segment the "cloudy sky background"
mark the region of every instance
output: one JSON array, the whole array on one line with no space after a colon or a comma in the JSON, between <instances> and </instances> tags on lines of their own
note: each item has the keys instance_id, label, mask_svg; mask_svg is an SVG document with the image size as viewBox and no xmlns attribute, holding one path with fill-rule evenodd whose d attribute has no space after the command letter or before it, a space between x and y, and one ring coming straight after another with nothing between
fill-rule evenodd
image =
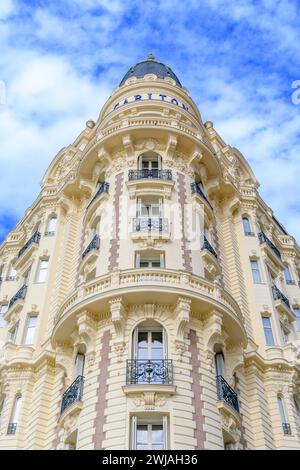
<instances>
[{"instance_id":1,"label":"cloudy sky background","mask_svg":"<svg viewBox=\"0 0 300 470\"><path fill-rule=\"evenodd\" d=\"M300 241L300 105L292 104L292 83L300 78L300 17L298 0L160 0L66 0L55 2L48 0L0 0L0 78L6 85L6 100L0 97L0 241L10 231L39 192L39 183L51 160L60 149L72 142L84 127L87 119L96 119L103 104L132 64L143 59L151 50L158 59L172 67L184 86L188 88L199 108L204 120L212 120L217 130L227 143L240 149L249 162L261 184L260 193L289 232Z\"/></svg>"}]
</instances>

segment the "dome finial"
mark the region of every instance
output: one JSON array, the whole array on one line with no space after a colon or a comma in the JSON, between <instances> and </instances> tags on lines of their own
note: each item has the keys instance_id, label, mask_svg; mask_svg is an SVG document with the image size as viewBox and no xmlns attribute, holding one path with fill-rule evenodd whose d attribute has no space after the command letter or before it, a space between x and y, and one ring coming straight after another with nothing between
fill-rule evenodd
<instances>
[{"instance_id":1,"label":"dome finial","mask_svg":"<svg viewBox=\"0 0 300 470\"><path fill-rule=\"evenodd\" d=\"M149 54L148 52L147 59L148 60L154 60L155 59L154 55L150 52Z\"/></svg>"}]
</instances>

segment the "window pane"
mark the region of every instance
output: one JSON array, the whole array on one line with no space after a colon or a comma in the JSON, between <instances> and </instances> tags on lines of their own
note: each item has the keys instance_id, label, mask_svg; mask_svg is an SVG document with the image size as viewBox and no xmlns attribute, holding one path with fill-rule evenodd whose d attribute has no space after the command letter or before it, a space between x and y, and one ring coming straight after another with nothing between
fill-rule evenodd
<instances>
[{"instance_id":1,"label":"window pane","mask_svg":"<svg viewBox=\"0 0 300 470\"><path fill-rule=\"evenodd\" d=\"M148 347L148 333L146 332L139 332L138 335L138 347L141 348L141 347L146 348Z\"/></svg>"},{"instance_id":2,"label":"window pane","mask_svg":"<svg viewBox=\"0 0 300 470\"><path fill-rule=\"evenodd\" d=\"M287 422L286 421L284 409L282 399L281 397L277 397L278 404L280 416L283 423Z\"/></svg>"},{"instance_id":3,"label":"window pane","mask_svg":"<svg viewBox=\"0 0 300 470\"><path fill-rule=\"evenodd\" d=\"M243 218L243 221L244 233L247 234L251 232L250 225L248 218Z\"/></svg>"},{"instance_id":4,"label":"window pane","mask_svg":"<svg viewBox=\"0 0 300 470\"><path fill-rule=\"evenodd\" d=\"M164 450L164 446L162 442L161 444L153 444L152 447L153 450Z\"/></svg>"},{"instance_id":5,"label":"window pane","mask_svg":"<svg viewBox=\"0 0 300 470\"><path fill-rule=\"evenodd\" d=\"M4 327L5 325L4 316L8 309L8 304L2 304L0 307L0 328Z\"/></svg>"},{"instance_id":6,"label":"window pane","mask_svg":"<svg viewBox=\"0 0 300 470\"><path fill-rule=\"evenodd\" d=\"M56 217L52 217L49 221L48 228L47 232L55 232L57 219Z\"/></svg>"},{"instance_id":7,"label":"window pane","mask_svg":"<svg viewBox=\"0 0 300 470\"><path fill-rule=\"evenodd\" d=\"M145 267L149 267L149 261L140 261L140 266L141 268Z\"/></svg>"},{"instance_id":8,"label":"window pane","mask_svg":"<svg viewBox=\"0 0 300 470\"><path fill-rule=\"evenodd\" d=\"M258 262L255 260L251 260L251 266L253 278L254 283L260 283L261 281L259 269Z\"/></svg>"},{"instance_id":9,"label":"window pane","mask_svg":"<svg viewBox=\"0 0 300 470\"><path fill-rule=\"evenodd\" d=\"M137 428L137 444L146 444L147 446L148 440L148 430L147 425L138 425Z\"/></svg>"},{"instance_id":10,"label":"window pane","mask_svg":"<svg viewBox=\"0 0 300 470\"><path fill-rule=\"evenodd\" d=\"M262 317L263 324L266 342L266 345L271 346L275 345L274 344L274 340L272 331L271 322L269 317Z\"/></svg>"},{"instance_id":11,"label":"window pane","mask_svg":"<svg viewBox=\"0 0 300 470\"><path fill-rule=\"evenodd\" d=\"M160 261L152 261L152 267L160 267Z\"/></svg>"},{"instance_id":12,"label":"window pane","mask_svg":"<svg viewBox=\"0 0 300 470\"><path fill-rule=\"evenodd\" d=\"M163 426L161 425L153 425L152 428L152 443L163 443Z\"/></svg>"},{"instance_id":13,"label":"window pane","mask_svg":"<svg viewBox=\"0 0 300 470\"><path fill-rule=\"evenodd\" d=\"M162 347L163 342L162 333L163 332L152 332L152 345L155 347L160 346L158 347Z\"/></svg>"}]
</instances>

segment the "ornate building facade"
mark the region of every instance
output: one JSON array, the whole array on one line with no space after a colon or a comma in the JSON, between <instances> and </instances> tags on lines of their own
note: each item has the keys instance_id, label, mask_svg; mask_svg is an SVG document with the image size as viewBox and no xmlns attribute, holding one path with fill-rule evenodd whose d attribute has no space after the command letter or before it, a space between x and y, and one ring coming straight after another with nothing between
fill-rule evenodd
<instances>
[{"instance_id":1,"label":"ornate building facade","mask_svg":"<svg viewBox=\"0 0 300 470\"><path fill-rule=\"evenodd\" d=\"M258 193L258 182L242 154L224 142L210 121L203 123L196 105L171 69L150 56L131 68L106 102L96 122L90 121L72 145L62 149L53 160L42 181L41 193L0 247L0 449L204 449L300 449L300 252L294 238L288 234Z\"/></svg>"}]
</instances>

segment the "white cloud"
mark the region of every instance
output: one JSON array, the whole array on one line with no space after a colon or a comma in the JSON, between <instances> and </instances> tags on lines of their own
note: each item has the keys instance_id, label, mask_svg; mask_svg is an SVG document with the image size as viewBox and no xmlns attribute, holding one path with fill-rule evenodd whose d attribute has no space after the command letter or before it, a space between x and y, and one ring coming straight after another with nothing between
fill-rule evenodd
<instances>
[{"instance_id":1,"label":"white cloud","mask_svg":"<svg viewBox=\"0 0 300 470\"><path fill-rule=\"evenodd\" d=\"M1 0L0 5L0 20L4 20L5 19L14 12L15 8L15 4L14 4L13 0Z\"/></svg>"}]
</instances>

